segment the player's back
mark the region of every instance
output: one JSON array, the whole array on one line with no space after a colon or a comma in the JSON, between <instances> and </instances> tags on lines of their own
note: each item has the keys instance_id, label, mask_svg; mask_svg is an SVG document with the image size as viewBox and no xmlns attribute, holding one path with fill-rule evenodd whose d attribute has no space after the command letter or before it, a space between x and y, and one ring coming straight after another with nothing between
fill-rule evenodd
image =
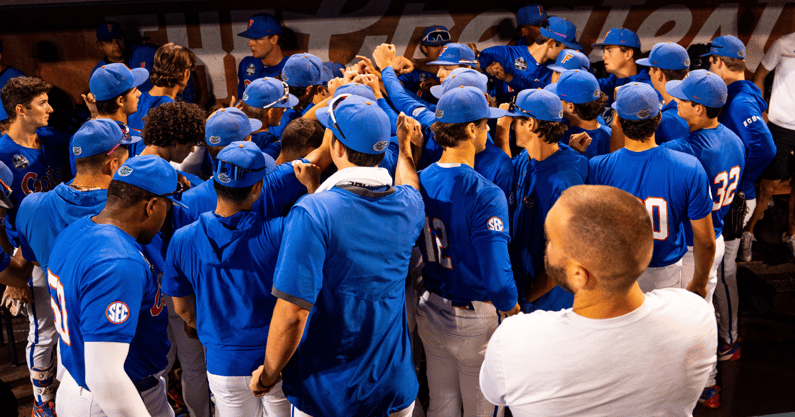
<instances>
[{"instance_id":1,"label":"player's back","mask_svg":"<svg viewBox=\"0 0 795 417\"><path fill-rule=\"evenodd\" d=\"M655 140L657 144L664 143L673 140L686 137L689 132L687 122L678 115L678 106L675 100L672 100L664 106L661 110L662 117L659 125L655 132Z\"/></svg>"},{"instance_id":2,"label":"player's back","mask_svg":"<svg viewBox=\"0 0 795 417\"><path fill-rule=\"evenodd\" d=\"M560 142L569 146L569 140L572 135L580 133L587 133L592 138L592 142L588 147L583 155L589 159L593 158L594 156L603 155L609 153L611 132L611 128L601 123L596 129L586 129L576 126L570 127L564 134Z\"/></svg>"},{"instance_id":3,"label":"player's back","mask_svg":"<svg viewBox=\"0 0 795 417\"><path fill-rule=\"evenodd\" d=\"M654 238L654 250L650 267L663 267L678 261L687 251L684 225L691 220L697 220L709 215L711 208L708 191L707 176L698 160L691 156L662 147L656 147L642 152L635 152L623 148L609 154L590 159L589 180L590 184L609 185L627 191L643 201L652 219Z\"/></svg>"}]
</instances>

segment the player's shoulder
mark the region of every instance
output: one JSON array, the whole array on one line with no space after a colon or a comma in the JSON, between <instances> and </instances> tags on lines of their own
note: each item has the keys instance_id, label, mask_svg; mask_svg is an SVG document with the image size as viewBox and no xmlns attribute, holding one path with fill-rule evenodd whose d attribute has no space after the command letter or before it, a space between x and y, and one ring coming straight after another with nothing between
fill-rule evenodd
<instances>
[{"instance_id":1,"label":"player's shoulder","mask_svg":"<svg viewBox=\"0 0 795 417\"><path fill-rule=\"evenodd\" d=\"M652 310L658 315L662 315L677 319L681 322L697 323L700 322L714 325L714 312L708 303L705 303L703 298L696 294L681 288L665 288L663 289L657 289L645 294L647 302L651 303Z\"/></svg>"}]
</instances>

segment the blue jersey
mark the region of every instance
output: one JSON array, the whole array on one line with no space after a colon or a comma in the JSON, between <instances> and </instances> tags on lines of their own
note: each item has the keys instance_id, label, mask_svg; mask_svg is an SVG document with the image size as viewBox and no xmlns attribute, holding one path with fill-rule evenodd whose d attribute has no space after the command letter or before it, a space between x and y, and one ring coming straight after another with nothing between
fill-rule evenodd
<instances>
[{"instance_id":1,"label":"blue jersey","mask_svg":"<svg viewBox=\"0 0 795 417\"><path fill-rule=\"evenodd\" d=\"M743 143L737 135L720 123L717 128L697 130L689 133L688 137L665 143L661 146L665 147L695 156L702 165L707 175L712 200L712 218L716 238L721 235L724 223L723 218L728 211L740 184L745 163L745 149ZM685 227L688 247L693 245L692 227L687 223Z\"/></svg>"},{"instance_id":2,"label":"blue jersey","mask_svg":"<svg viewBox=\"0 0 795 417\"><path fill-rule=\"evenodd\" d=\"M310 310L301 344L283 371L283 390L288 400L304 413L317 416L366 416L383 417L407 407L416 399L418 384L413 364L405 310L405 281L413 246L423 227L423 204L419 192L408 186L362 188L338 185L329 190L306 196L294 206L288 217L275 273L273 295Z\"/></svg>"},{"instance_id":3,"label":"blue jersey","mask_svg":"<svg viewBox=\"0 0 795 417\"><path fill-rule=\"evenodd\" d=\"M50 192L42 193L36 193L24 199L17 217L17 228L19 235L20 247L26 260L36 262L46 271L53 243L60 232L70 224L83 217L97 214L104 208L107 198L107 190L103 189L87 191L79 191L62 182Z\"/></svg>"},{"instance_id":4,"label":"blue jersey","mask_svg":"<svg viewBox=\"0 0 795 417\"><path fill-rule=\"evenodd\" d=\"M613 102L615 97L615 88L633 82L646 83L653 87L647 68L643 67L638 67L638 73L629 77L619 78L612 74L605 78L598 79L601 91L607 95L608 100L606 105L610 106ZM659 92L657 92L658 97L662 102L662 97Z\"/></svg>"},{"instance_id":5,"label":"blue jersey","mask_svg":"<svg viewBox=\"0 0 795 417\"><path fill-rule=\"evenodd\" d=\"M163 104L173 102L174 100L167 96L152 96L147 92L143 92L140 96L137 111L128 117L127 124L131 130L133 135L140 136L144 126L144 122L143 118L147 115L150 109L157 107ZM130 157L140 155L145 146L144 141L140 141L129 146L130 153Z\"/></svg>"},{"instance_id":6,"label":"blue jersey","mask_svg":"<svg viewBox=\"0 0 795 417\"><path fill-rule=\"evenodd\" d=\"M428 290L454 302L489 301L500 311L510 311L517 304L517 292L513 277L508 250L509 234L508 207L504 192L467 165L435 163L420 172L419 176L426 217L425 226L419 244L425 262L424 277Z\"/></svg>"},{"instance_id":7,"label":"blue jersey","mask_svg":"<svg viewBox=\"0 0 795 417\"><path fill-rule=\"evenodd\" d=\"M263 152L267 149L269 145L280 141L280 137L276 136L266 130L259 132L251 134L251 141L257 145Z\"/></svg>"},{"instance_id":8,"label":"blue jersey","mask_svg":"<svg viewBox=\"0 0 795 417\"><path fill-rule=\"evenodd\" d=\"M587 158L590 159L596 156L606 154L610 152L610 140L612 128L600 123L598 128L591 130L587 130L577 126L571 127L565 132L560 141L561 144L569 145L570 136L579 133L585 132L593 139L583 155Z\"/></svg>"},{"instance_id":9,"label":"blue jersey","mask_svg":"<svg viewBox=\"0 0 795 417\"><path fill-rule=\"evenodd\" d=\"M246 87L254 80L267 77L276 78L281 78L281 73L285 63L289 57L285 55L279 63L273 66L265 66L260 59L251 56L247 56L241 60L238 70L238 89L237 96L239 100L242 97Z\"/></svg>"},{"instance_id":10,"label":"blue jersey","mask_svg":"<svg viewBox=\"0 0 795 417\"><path fill-rule=\"evenodd\" d=\"M54 242L48 269L48 277L56 330L60 336L60 352L63 364L80 387L88 388L85 381L85 342L113 342L130 344L124 368L131 380L135 381L162 371L167 365L166 355L169 349L167 330L168 314L160 292L160 285L154 270L141 251L141 247L134 238L115 226L94 223L89 215L66 227Z\"/></svg>"},{"instance_id":11,"label":"blue jersey","mask_svg":"<svg viewBox=\"0 0 795 417\"><path fill-rule=\"evenodd\" d=\"M772 135L763 117L763 112L767 110L767 102L762 98L761 91L752 82L745 80L739 80L729 85L727 102L718 118L719 122L738 135L743 142L746 154L746 163L744 168L740 185L738 189L743 192L748 200L756 198L754 182L776 155L776 147Z\"/></svg>"},{"instance_id":12,"label":"blue jersey","mask_svg":"<svg viewBox=\"0 0 795 417\"><path fill-rule=\"evenodd\" d=\"M548 63L538 63L530 53L527 46L493 46L482 51L478 57L480 68L484 71L492 62L497 62L504 68L505 72L513 75L513 79L507 83L494 79L498 102L505 102L505 96L513 94L523 89L534 88L542 88L550 83L553 70L548 68Z\"/></svg>"},{"instance_id":13,"label":"blue jersey","mask_svg":"<svg viewBox=\"0 0 795 417\"><path fill-rule=\"evenodd\" d=\"M662 114L660 124L655 132L655 140L658 145L669 141L686 137L690 131L686 121L678 115L678 106L675 100L672 100L661 109Z\"/></svg>"},{"instance_id":14,"label":"blue jersey","mask_svg":"<svg viewBox=\"0 0 795 417\"><path fill-rule=\"evenodd\" d=\"M252 211L256 212L263 218L283 217L287 214L291 207L298 199L307 192L306 188L296 177L291 163L285 163L277 166L275 171L265 176L261 195L253 205ZM172 209L172 226L175 231L182 227L197 221L202 213L215 210L217 203L217 196L214 186L214 180L210 179L182 194L181 200L189 209L174 205Z\"/></svg>"},{"instance_id":15,"label":"blue jersey","mask_svg":"<svg viewBox=\"0 0 795 417\"><path fill-rule=\"evenodd\" d=\"M564 190L572 186L585 183L588 175L588 159L564 144L559 144L559 150L542 161L537 161L530 158L526 149L513 158L514 176L516 180L515 186L509 200L511 242L509 246L513 274L520 297L523 299L530 279L536 276L536 271L544 268L544 258L546 243L544 225L547 214ZM569 306L552 303L554 307L569 308L573 302L573 295L564 292L557 293L563 297L559 301ZM543 304L538 303L537 308L546 309Z\"/></svg>"},{"instance_id":16,"label":"blue jersey","mask_svg":"<svg viewBox=\"0 0 795 417\"><path fill-rule=\"evenodd\" d=\"M309 103L303 110L299 111L294 108L290 108L286 109L281 118L279 125L269 127L268 131L276 137L281 138L283 132L287 125L292 121L299 118L315 105L313 103Z\"/></svg>"},{"instance_id":17,"label":"blue jersey","mask_svg":"<svg viewBox=\"0 0 795 417\"><path fill-rule=\"evenodd\" d=\"M642 152L634 152L624 148L590 160L589 181L592 184L613 186L633 194L643 202L652 220L654 243L654 249L649 267L663 267L677 262L688 251L684 226L689 227L689 220L699 220L710 214L712 210L707 173L697 159L691 156L662 147L656 147Z\"/></svg>"},{"instance_id":18,"label":"blue jersey","mask_svg":"<svg viewBox=\"0 0 795 417\"><path fill-rule=\"evenodd\" d=\"M270 156L275 160L280 156L281 151L282 147L281 145L281 141L276 141L278 142L273 142L267 145L266 145L264 149L261 148L262 152Z\"/></svg>"},{"instance_id":19,"label":"blue jersey","mask_svg":"<svg viewBox=\"0 0 795 417\"><path fill-rule=\"evenodd\" d=\"M399 158L399 145L396 136L392 136L388 146L384 153L384 157L378 166L387 170L392 178L395 177L397 162Z\"/></svg>"},{"instance_id":20,"label":"blue jersey","mask_svg":"<svg viewBox=\"0 0 795 417\"><path fill-rule=\"evenodd\" d=\"M26 75L24 73L10 66L5 66L7 67L0 72L0 91L5 86L10 79Z\"/></svg>"},{"instance_id":21,"label":"blue jersey","mask_svg":"<svg viewBox=\"0 0 795 417\"><path fill-rule=\"evenodd\" d=\"M284 227L283 217L264 221L256 212L244 211L225 218L210 212L202 214L198 221L177 231L170 242L162 285L163 293L173 297L182 297L195 294L198 335L206 350L208 372L215 375L228 376L246 376L263 363L270 321L276 298L271 293L274 272Z\"/></svg>"},{"instance_id":22,"label":"blue jersey","mask_svg":"<svg viewBox=\"0 0 795 417\"><path fill-rule=\"evenodd\" d=\"M400 75L398 79L406 90L417 97L427 102L431 102L435 103L438 99L431 94L429 90L421 90L420 88L422 83L429 79L433 79L437 81L437 84L441 84L438 77L431 73L416 68L411 72Z\"/></svg>"}]
</instances>

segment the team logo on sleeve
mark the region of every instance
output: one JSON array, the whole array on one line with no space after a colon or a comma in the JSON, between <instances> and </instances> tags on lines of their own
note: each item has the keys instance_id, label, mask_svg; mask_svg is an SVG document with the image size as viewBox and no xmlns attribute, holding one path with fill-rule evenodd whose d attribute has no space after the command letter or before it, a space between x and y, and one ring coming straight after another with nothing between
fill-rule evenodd
<instances>
[{"instance_id":1,"label":"team logo on sleeve","mask_svg":"<svg viewBox=\"0 0 795 417\"><path fill-rule=\"evenodd\" d=\"M379 141L373 146L373 150L377 152L383 152L386 148L388 144L388 142L386 141Z\"/></svg>"},{"instance_id":2,"label":"team logo on sleeve","mask_svg":"<svg viewBox=\"0 0 795 417\"><path fill-rule=\"evenodd\" d=\"M519 57L514 61L514 65L515 69L522 71L526 70L527 68L527 64L526 60L522 57Z\"/></svg>"},{"instance_id":3,"label":"team logo on sleeve","mask_svg":"<svg viewBox=\"0 0 795 417\"><path fill-rule=\"evenodd\" d=\"M128 166L122 166L118 171L119 176L125 177L130 175L133 171L133 169Z\"/></svg>"},{"instance_id":4,"label":"team logo on sleeve","mask_svg":"<svg viewBox=\"0 0 795 417\"><path fill-rule=\"evenodd\" d=\"M75 156L79 156L82 152L82 151L81 147L78 147L76 146L72 148L73 153Z\"/></svg>"},{"instance_id":5,"label":"team logo on sleeve","mask_svg":"<svg viewBox=\"0 0 795 417\"><path fill-rule=\"evenodd\" d=\"M117 301L112 303L107 307L105 315L110 322L114 324L122 324L128 319L129 315L129 309L125 302Z\"/></svg>"},{"instance_id":6,"label":"team logo on sleeve","mask_svg":"<svg viewBox=\"0 0 795 417\"><path fill-rule=\"evenodd\" d=\"M487 225L488 229L492 231L501 232L504 230L504 224L502 220L498 217L494 216L495 217L492 217L488 220Z\"/></svg>"}]
</instances>

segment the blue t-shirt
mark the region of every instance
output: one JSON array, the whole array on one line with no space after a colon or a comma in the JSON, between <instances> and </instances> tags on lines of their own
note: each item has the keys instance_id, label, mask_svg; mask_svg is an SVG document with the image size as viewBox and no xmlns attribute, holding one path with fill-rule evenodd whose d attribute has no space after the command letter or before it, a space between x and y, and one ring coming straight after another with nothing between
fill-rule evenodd
<instances>
[{"instance_id":1,"label":"blue t-shirt","mask_svg":"<svg viewBox=\"0 0 795 417\"><path fill-rule=\"evenodd\" d=\"M296 177L291 163L285 163L277 166L275 171L265 176L261 195L253 205L252 211L256 212L263 218L283 217L289 212L290 208L298 199L307 192L306 188ZM214 186L214 180L210 179L182 194L181 201L188 209L175 205L172 209L172 226L175 231L198 220L201 214L210 211L214 211L217 205L217 196Z\"/></svg>"},{"instance_id":2,"label":"blue t-shirt","mask_svg":"<svg viewBox=\"0 0 795 417\"><path fill-rule=\"evenodd\" d=\"M590 159L589 180L591 184L608 185L627 191L640 199L644 204L652 220L654 243L654 249L649 267L663 267L677 262L687 251L686 237L684 227L689 225L689 220L698 220L710 215L712 208L706 171L697 159L691 156L659 146L642 152L634 152L623 148L609 154Z\"/></svg>"},{"instance_id":3,"label":"blue t-shirt","mask_svg":"<svg viewBox=\"0 0 795 417\"><path fill-rule=\"evenodd\" d=\"M421 192L425 206L426 223L418 243L425 262L424 277L428 290L454 302L489 301L500 311L510 311L517 304L517 292L513 277L508 250L509 236L508 207L504 192L467 165L435 163L421 171L419 175Z\"/></svg>"},{"instance_id":4,"label":"blue t-shirt","mask_svg":"<svg viewBox=\"0 0 795 417\"><path fill-rule=\"evenodd\" d=\"M94 223L89 215L66 227L54 242L48 269L48 279L56 329L60 336L61 359L66 369L81 387L88 388L85 381L85 342L113 342L130 344L124 368L131 380L135 381L162 371L166 367L169 344L167 334L168 313L160 291L159 280L154 268L147 260L133 237L115 226Z\"/></svg>"},{"instance_id":5,"label":"blue t-shirt","mask_svg":"<svg viewBox=\"0 0 795 417\"><path fill-rule=\"evenodd\" d=\"M746 162L739 188L745 195L747 200L756 199L756 194L754 182L776 155L776 146L768 126L764 121L763 112L767 110L767 102L762 98L761 91L752 82L745 80L738 80L728 86L728 98L721 113L718 117L719 122L738 135L743 142L746 154Z\"/></svg>"},{"instance_id":6,"label":"blue t-shirt","mask_svg":"<svg viewBox=\"0 0 795 417\"><path fill-rule=\"evenodd\" d=\"M281 73L285 63L289 57L285 55L279 63L273 66L265 66L260 59L251 56L247 56L241 60L238 69L238 87L237 98L240 99L242 97L246 87L254 80L267 77L276 78L281 78Z\"/></svg>"},{"instance_id":7,"label":"blue t-shirt","mask_svg":"<svg viewBox=\"0 0 795 417\"><path fill-rule=\"evenodd\" d=\"M672 99L669 103L664 106L661 110L662 115L660 124L655 132L655 140L657 144L661 144L673 140L686 137L690 131L686 121L678 115L678 106L675 100Z\"/></svg>"},{"instance_id":8,"label":"blue t-shirt","mask_svg":"<svg viewBox=\"0 0 795 417\"><path fill-rule=\"evenodd\" d=\"M701 164L706 172L712 201L712 218L716 238L721 235L724 223L723 218L728 211L740 183L745 164L745 149L743 143L739 137L720 123L716 128L697 130L689 133L688 137L664 143L661 146L695 156ZM693 240L692 229L689 223L685 223L685 230L688 246L693 246Z\"/></svg>"},{"instance_id":9,"label":"blue t-shirt","mask_svg":"<svg viewBox=\"0 0 795 417\"><path fill-rule=\"evenodd\" d=\"M263 363L271 316L277 299L271 293L274 272L284 227L284 218L276 218L265 221L254 211L244 211L225 218L210 212L202 214L197 221L175 232L169 245L162 285L163 293L173 297L182 297L195 294L198 336L206 349L207 369L210 374L225 376L246 376Z\"/></svg>"},{"instance_id":10,"label":"blue t-shirt","mask_svg":"<svg viewBox=\"0 0 795 417\"><path fill-rule=\"evenodd\" d=\"M0 71L0 91L5 86L10 79L22 76L25 76L25 74L13 67L7 66L4 70Z\"/></svg>"},{"instance_id":11,"label":"blue t-shirt","mask_svg":"<svg viewBox=\"0 0 795 417\"><path fill-rule=\"evenodd\" d=\"M293 208L288 216L275 274L273 295L309 310L303 340L282 373L284 394L295 407L310 415L332 417L366 416L383 417L407 407L416 399L418 383L413 364L405 310L405 281L412 250L423 224L423 204L419 192L409 186L363 187L338 185L329 190L303 197Z\"/></svg>"},{"instance_id":12,"label":"blue t-shirt","mask_svg":"<svg viewBox=\"0 0 795 417\"><path fill-rule=\"evenodd\" d=\"M616 87L622 86L628 83L633 82L646 83L653 87L647 68L643 67L638 67L638 73L629 77L619 78L612 74L605 78L598 79L601 91L605 93L608 99L606 105L609 106L613 103ZM662 101L662 96L657 92L659 100Z\"/></svg>"},{"instance_id":13,"label":"blue t-shirt","mask_svg":"<svg viewBox=\"0 0 795 417\"><path fill-rule=\"evenodd\" d=\"M50 253L53 243L60 232L71 223L85 216L98 214L104 207L107 199L107 189L80 191L62 182L50 192L36 193L23 200L18 213L16 226L19 234L20 247L26 260L37 262L45 272L49 263Z\"/></svg>"},{"instance_id":14,"label":"blue t-shirt","mask_svg":"<svg viewBox=\"0 0 795 417\"><path fill-rule=\"evenodd\" d=\"M140 96L137 111L128 117L127 124L131 130L133 135L140 136L144 126L143 118L147 115L150 109L157 107L163 104L173 102L173 99L167 96L152 96L147 92L143 92ZM130 157L139 155L145 147L144 141L140 141L129 146L130 153Z\"/></svg>"},{"instance_id":15,"label":"blue t-shirt","mask_svg":"<svg viewBox=\"0 0 795 417\"><path fill-rule=\"evenodd\" d=\"M546 243L544 224L547 214L564 190L572 186L585 183L588 175L588 159L565 144L559 144L559 150L542 161L532 160L525 149L513 159L514 175L516 182L513 192L508 200L509 204L511 240L509 247L513 272L520 298L524 301L524 295L531 278L535 277L536 271L544 268L544 258ZM556 292L560 299L546 300L549 304L535 303L537 309L560 308L569 308L573 302L573 295L565 292Z\"/></svg>"},{"instance_id":16,"label":"blue t-shirt","mask_svg":"<svg viewBox=\"0 0 795 417\"><path fill-rule=\"evenodd\" d=\"M600 125L597 129L587 130L577 126L571 127L565 132L561 139L560 143L567 145L569 145L570 136L579 133L585 132L593 139L583 155L587 158L590 159L596 156L606 154L610 152L610 140L612 128L600 123Z\"/></svg>"},{"instance_id":17,"label":"blue t-shirt","mask_svg":"<svg viewBox=\"0 0 795 417\"><path fill-rule=\"evenodd\" d=\"M553 70L548 68L548 61L540 65L530 53L527 46L506 46L498 45L486 49L481 52L478 58L480 66L484 71L492 62L497 62L504 68L505 72L514 75L513 79L508 83L493 78L498 102L506 102L505 97L512 95L523 89L534 88L542 88L550 83Z\"/></svg>"}]
</instances>

